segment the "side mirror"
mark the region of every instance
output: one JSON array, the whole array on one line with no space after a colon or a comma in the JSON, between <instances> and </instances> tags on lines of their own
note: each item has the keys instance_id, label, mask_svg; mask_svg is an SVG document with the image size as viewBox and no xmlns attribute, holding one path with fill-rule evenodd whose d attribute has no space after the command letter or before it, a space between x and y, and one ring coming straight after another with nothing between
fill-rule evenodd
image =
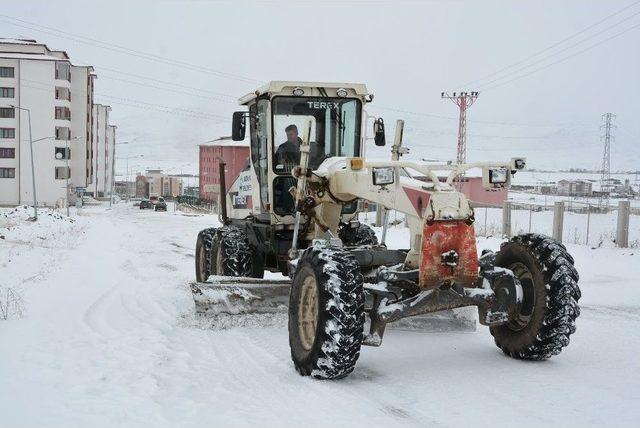
<instances>
[{"instance_id":1,"label":"side mirror","mask_svg":"<svg viewBox=\"0 0 640 428\"><path fill-rule=\"evenodd\" d=\"M382 118L379 118L375 120L374 125L374 141L376 146L385 146L386 142L385 133L384 122Z\"/></svg>"},{"instance_id":2,"label":"side mirror","mask_svg":"<svg viewBox=\"0 0 640 428\"><path fill-rule=\"evenodd\" d=\"M241 111L233 113L232 124L232 141L242 141L245 139L246 127L246 119L245 121L246 112Z\"/></svg>"}]
</instances>

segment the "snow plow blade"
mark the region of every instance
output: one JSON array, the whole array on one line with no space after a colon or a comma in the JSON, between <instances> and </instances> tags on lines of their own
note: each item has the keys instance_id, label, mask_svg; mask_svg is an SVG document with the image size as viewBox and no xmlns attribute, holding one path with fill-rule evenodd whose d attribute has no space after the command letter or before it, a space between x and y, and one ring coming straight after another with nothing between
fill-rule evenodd
<instances>
[{"instance_id":1,"label":"snow plow blade","mask_svg":"<svg viewBox=\"0 0 640 428\"><path fill-rule=\"evenodd\" d=\"M211 276L207 282L194 282L190 284L195 304L196 314L214 319L216 327L224 327L254 325L246 320L242 316L273 314L284 319L274 318L260 318L267 325L286 325L286 314L288 313L289 297L292 282L288 279L263 279ZM460 308L405 319L389 324L388 328L392 329L428 332L466 331L474 331L476 327L476 308Z\"/></svg>"},{"instance_id":2,"label":"snow plow blade","mask_svg":"<svg viewBox=\"0 0 640 428\"><path fill-rule=\"evenodd\" d=\"M286 313L288 309L291 281L287 279L277 280L211 276L208 282L195 282L190 284L197 314L206 315L231 315L254 314Z\"/></svg>"}]
</instances>

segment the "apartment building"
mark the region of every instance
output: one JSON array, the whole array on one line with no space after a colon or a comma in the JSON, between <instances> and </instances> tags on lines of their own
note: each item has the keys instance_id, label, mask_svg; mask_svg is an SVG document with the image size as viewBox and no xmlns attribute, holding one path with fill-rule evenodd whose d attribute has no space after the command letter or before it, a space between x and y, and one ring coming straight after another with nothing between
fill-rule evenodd
<instances>
[{"instance_id":1,"label":"apartment building","mask_svg":"<svg viewBox=\"0 0 640 428\"><path fill-rule=\"evenodd\" d=\"M218 202L219 196L219 164L222 159L226 163L225 174L225 181L227 186L231 186L240 173L244 169L249 157L249 140L241 141L233 141L228 137L222 137L210 143L199 145L199 194L201 199L211 202Z\"/></svg>"},{"instance_id":2,"label":"apartment building","mask_svg":"<svg viewBox=\"0 0 640 428\"><path fill-rule=\"evenodd\" d=\"M154 196L173 197L182 195L183 191L183 183L181 178L168 175L162 172L162 170L157 169L147 170L146 176L148 183L150 196Z\"/></svg>"},{"instance_id":3,"label":"apartment building","mask_svg":"<svg viewBox=\"0 0 640 428\"><path fill-rule=\"evenodd\" d=\"M33 174L35 181L38 205L61 206L66 203L67 192L72 194L88 187L96 181L97 153L93 145L94 138L93 114L95 73L92 66L73 64L66 52L51 49L45 45L34 40L0 38L0 205L33 204ZM29 138L33 138L33 170ZM106 143L108 130L105 126L104 134Z\"/></svg>"},{"instance_id":4,"label":"apartment building","mask_svg":"<svg viewBox=\"0 0 640 428\"><path fill-rule=\"evenodd\" d=\"M99 104L93 104L92 117L93 138L92 145L94 153L94 172L93 179L88 185L87 192L98 198L108 197L111 187L111 183L113 164L113 158L115 154L115 140L111 141L110 133L109 116L111 110L110 106ZM113 135L115 138L115 131Z\"/></svg>"}]
</instances>

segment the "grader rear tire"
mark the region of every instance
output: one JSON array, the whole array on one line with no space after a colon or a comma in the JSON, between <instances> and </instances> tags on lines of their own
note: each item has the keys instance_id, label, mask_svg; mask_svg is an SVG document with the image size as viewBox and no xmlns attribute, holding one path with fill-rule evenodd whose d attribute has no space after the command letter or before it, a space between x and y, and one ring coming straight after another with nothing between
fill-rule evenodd
<instances>
[{"instance_id":1,"label":"grader rear tire","mask_svg":"<svg viewBox=\"0 0 640 428\"><path fill-rule=\"evenodd\" d=\"M315 246L305 250L299 260L291 288L289 314L289 338L292 360L297 371L304 376L312 376L319 379L340 379L352 372L358 359L363 338L363 329L365 317L363 279L356 261L349 253L338 249Z\"/></svg>"},{"instance_id":2,"label":"grader rear tire","mask_svg":"<svg viewBox=\"0 0 640 428\"><path fill-rule=\"evenodd\" d=\"M196 281L199 282L205 282L212 274L211 257L213 242L217 229L215 228L208 228L199 232L196 243L195 259Z\"/></svg>"},{"instance_id":3,"label":"grader rear tire","mask_svg":"<svg viewBox=\"0 0 640 428\"><path fill-rule=\"evenodd\" d=\"M511 241L503 244L496 258L496 265L512 270L520 280L523 291L523 300L519 314L507 324L489 328L496 344L506 354L514 358L530 360L544 360L560 353L569 343L569 336L575 332L575 321L581 312L577 302L581 295L578 285L578 274L573 265L573 259L562 244L547 236L535 234L527 234L514 237Z\"/></svg>"}]
</instances>

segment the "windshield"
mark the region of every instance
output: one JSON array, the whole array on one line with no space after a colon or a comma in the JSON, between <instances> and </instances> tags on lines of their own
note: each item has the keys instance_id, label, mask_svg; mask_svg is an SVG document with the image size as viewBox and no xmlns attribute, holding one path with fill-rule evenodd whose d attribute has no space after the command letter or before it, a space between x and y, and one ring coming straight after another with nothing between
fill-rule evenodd
<instances>
[{"instance_id":1,"label":"windshield","mask_svg":"<svg viewBox=\"0 0 640 428\"><path fill-rule=\"evenodd\" d=\"M309 166L313 169L317 169L324 159L334 156L354 157L359 155L360 146L361 112L361 102L356 99L308 97L275 97L272 102L273 122L274 159L273 163L275 172L281 174L290 174L292 168L299 164L300 157L299 147L306 121L311 119L310 155Z\"/></svg>"}]
</instances>

